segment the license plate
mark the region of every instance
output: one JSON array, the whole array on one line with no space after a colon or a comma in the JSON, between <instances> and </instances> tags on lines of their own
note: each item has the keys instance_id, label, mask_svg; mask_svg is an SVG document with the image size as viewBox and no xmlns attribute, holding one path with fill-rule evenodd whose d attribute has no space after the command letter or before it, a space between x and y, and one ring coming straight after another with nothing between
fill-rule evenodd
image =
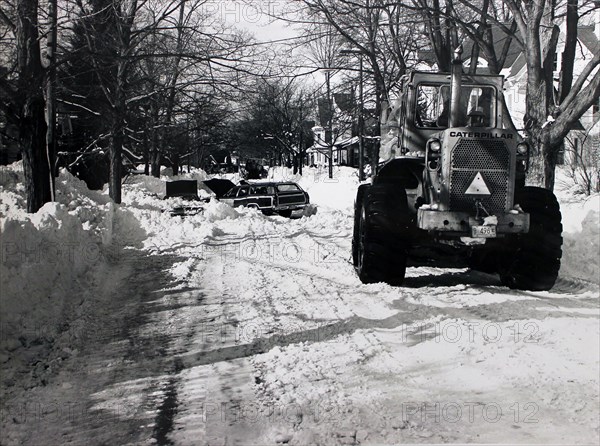
<instances>
[{"instance_id":1,"label":"license plate","mask_svg":"<svg viewBox=\"0 0 600 446\"><path fill-rule=\"evenodd\" d=\"M489 225L485 226L472 226L472 238L493 238L497 237L496 226Z\"/></svg>"}]
</instances>

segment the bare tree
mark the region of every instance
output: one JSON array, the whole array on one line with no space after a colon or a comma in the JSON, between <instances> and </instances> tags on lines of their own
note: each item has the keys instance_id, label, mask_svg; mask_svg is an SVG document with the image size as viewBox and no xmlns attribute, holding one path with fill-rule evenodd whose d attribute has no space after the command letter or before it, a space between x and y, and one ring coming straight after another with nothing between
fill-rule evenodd
<instances>
[{"instance_id":1,"label":"bare tree","mask_svg":"<svg viewBox=\"0 0 600 446\"><path fill-rule=\"evenodd\" d=\"M256 85L249 94L246 101L248 105L241 116L233 126L236 130L235 145L243 150L263 156L269 151L275 150L280 158L285 158L300 170L307 149L312 143L312 133L311 129L314 124L310 120L314 107L314 93L303 86L296 79L256 79Z\"/></svg>"},{"instance_id":2,"label":"bare tree","mask_svg":"<svg viewBox=\"0 0 600 446\"><path fill-rule=\"evenodd\" d=\"M95 0L88 4L81 0L76 0L79 12L79 29L84 38L88 60L95 75L95 82L101 89L105 115L111 120L107 130L111 165L109 187L111 196L115 202L120 202L120 170L124 145L141 146L144 139L151 149L144 148L144 158L151 167L152 174L158 176L162 159L169 159L176 165L182 152L179 147L182 129L186 129L201 96L214 98L218 96L225 102L233 89L240 88L242 74L251 72L254 49L243 35L228 29L216 18L209 15L202 7L204 0L176 0L154 3L147 0ZM131 127L134 122L145 125L151 130L146 135ZM89 108L98 108L96 103Z\"/></svg>"},{"instance_id":3,"label":"bare tree","mask_svg":"<svg viewBox=\"0 0 600 446\"><path fill-rule=\"evenodd\" d=\"M417 13L408 9L400 2L392 2L385 0L303 0L299 2L290 1L283 17L280 15L275 18L303 27L305 31L292 45L322 45L318 41L327 42L332 31L345 48L360 52L364 62L364 76L367 97L373 99L367 101L371 108L376 121L380 115L383 101L389 100L389 95L395 88L408 67L417 60L416 55L419 45L415 37L419 37L417 30L421 21ZM378 144L373 144L371 154L372 170L375 171L378 163ZM355 77L359 76L359 69L337 59L338 63L345 68L354 71ZM319 68L313 65L304 68L310 73ZM374 126L374 141L378 141L378 126ZM326 51L331 49L325 44ZM268 9L262 12L268 14Z\"/></svg>"},{"instance_id":4,"label":"bare tree","mask_svg":"<svg viewBox=\"0 0 600 446\"><path fill-rule=\"evenodd\" d=\"M600 192L600 144L594 142L590 130L583 132L578 132L577 137L568 136L565 140L565 148L564 150L565 160L570 178L579 186L580 191L586 195L590 195L594 193Z\"/></svg>"},{"instance_id":5,"label":"bare tree","mask_svg":"<svg viewBox=\"0 0 600 446\"><path fill-rule=\"evenodd\" d=\"M17 23L15 28L17 44L17 62L18 82L14 97L19 97L17 114L19 133L18 137L22 152L27 195L27 211L31 213L35 212L45 203L50 201L53 193L52 160L46 142L45 101L44 95L45 75L41 59L38 26L38 12L39 5L37 0L18 0L17 5Z\"/></svg>"}]
</instances>

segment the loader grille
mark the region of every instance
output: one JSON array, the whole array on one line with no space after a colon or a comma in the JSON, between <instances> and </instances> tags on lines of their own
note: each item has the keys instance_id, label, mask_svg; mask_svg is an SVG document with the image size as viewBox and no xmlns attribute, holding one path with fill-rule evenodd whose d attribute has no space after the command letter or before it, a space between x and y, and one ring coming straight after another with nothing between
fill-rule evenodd
<instances>
[{"instance_id":1,"label":"loader grille","mask_svg":"<svg viewBox=\"0 0 600 446\"><path fill-rule=\"evenodd\" d=\"M510 172L510 153L503 140L495 139L468 139L462 138L452 152L450 183L450 209L454 211L471 212L475 211L475 201L479 199L490 215L507 210ZM478 173L480 173L492 195L467 195L466 192Z\"/></svg>"}]
</instances>

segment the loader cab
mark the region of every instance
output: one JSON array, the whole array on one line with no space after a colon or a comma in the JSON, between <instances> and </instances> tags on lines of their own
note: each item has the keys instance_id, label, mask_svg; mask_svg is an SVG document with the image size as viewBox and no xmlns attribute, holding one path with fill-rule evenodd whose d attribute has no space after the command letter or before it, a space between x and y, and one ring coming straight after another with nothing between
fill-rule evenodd
<instances>
[{"instance_id":1,"label":"loader cab","mask_svg":"<svg viewBox=\"0 0 600 446\"><path fill-rule=\"evenodd\" d=\"M424 156L426 142L434 135L448 128L449 124L450 102L451 93L450 74L422 72L415 71L406 77L402 84L400 97L384 111L382 118L382 136L383 162L401 156ZM461 127L506 128L503 118L499 99L503 86L502 76L478 75L463 75L458 120Z\"/></svg>"}]
</instances>

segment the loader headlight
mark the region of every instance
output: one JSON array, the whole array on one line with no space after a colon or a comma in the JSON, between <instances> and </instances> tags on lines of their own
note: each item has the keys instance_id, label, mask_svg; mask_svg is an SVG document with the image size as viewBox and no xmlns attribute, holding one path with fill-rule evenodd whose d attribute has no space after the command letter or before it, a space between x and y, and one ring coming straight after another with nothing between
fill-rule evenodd
<instances>
[{"instance_id":1,"label":"loader headlight","mask_svg":"<svg viewBox=\"0 0 600 446\"><path fill-rule=\"evenodd\" d=\"M527 155L529 148L528 144L526 142L522 142L517 145L517 151L519 155Z\"/></svg>"},{"instance_id":2,"label":"loader headlight","mask_svg":"<svg viewBox=\"0 0 600 446\"><path fill-rule=\"evenodd\" d=\"M441 144L439 140L437 139L433 139L429 141L429 150L432 152L436 153L440 152L441 148Z\"/></svg>"}]
</instances>

